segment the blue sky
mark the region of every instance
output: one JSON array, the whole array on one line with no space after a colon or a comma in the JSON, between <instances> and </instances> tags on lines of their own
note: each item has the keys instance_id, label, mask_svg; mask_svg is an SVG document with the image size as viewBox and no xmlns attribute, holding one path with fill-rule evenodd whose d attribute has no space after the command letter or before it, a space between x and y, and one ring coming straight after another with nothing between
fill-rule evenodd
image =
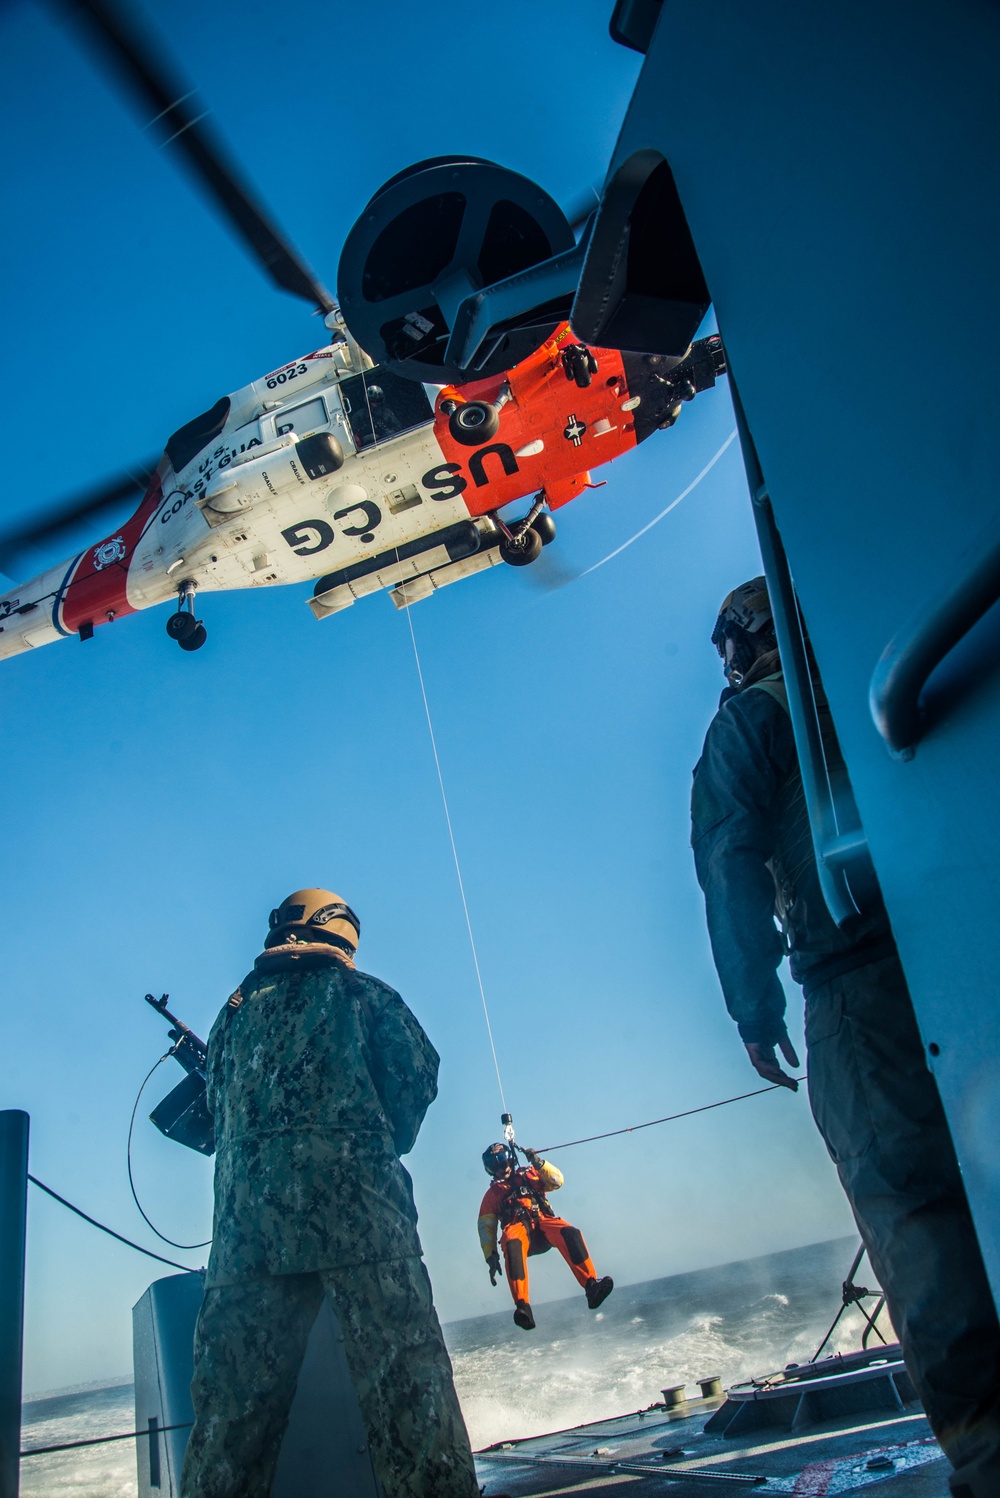
<instances>
[{"instance_id":1,"label":"blue sky","mask_svg":"<svg viewBox=\"0 0 1000 1498\"><path fill-rule=\"evenodd\" d=\"M207 598L208 646L189 656L168 641L159 609L2 665L4 854L0 903L6 1053L2 1105L31 1112L33 1173L121 1231L156 1248L129 1199L124 1142L136 1088L167 1040L141 995L161 991L202 1035L262 944L268 909L295 886L317 883L340 890L364 918L361 965L400 988L442 1053L441 1091L410 1160L427 1256L443 1320L506 1308L506 1288L490 1289L475 1235L483 1147L498 1134L500 1106L406 623L383 595L317 624L297 588ZM722 594L760 567L736 444L687 500L620 557L568 586L554 586L626 541L688 485L733 429L726 381L685 409L677 427L595 475L608 483L559 512L559 536L536 569L495 568L412 610L506 1094L523 1142L547 1145L677 1112L757 1085L718 993L686 837L689 779L722 682L709 635ZM97 71L86 51L43 6L19 2L2 11L3 208L16 229L0 245L7 345L4 524L163 446L168 433L219 397L324 340L305 306L270 288ZM640 61L607 39L608 0L466 9L458 26L430 7L395 3L350 7L174 2L145 12L212 106L216 126L304 255L331 285L344 234L376 186L412 160L461 149L529 174L563 202L604 172ZM850 1218L802 1097L784 1093L555 1157L568 1177L560 1207L585 1230L600 1271L629 1282L851 1231ZM131 1306L158 1271L33 1192L30 1200L26 1388L40 1389L128 1370ZM208 1236L211 1165L158 1137L144 1116L181 1074L171 1061L150 1082L137 1124L136 1179L149 1215L182 1242ZM571 1292L561 1263L538 1266L537 1301Z\"/></svg>"}]
</instances>

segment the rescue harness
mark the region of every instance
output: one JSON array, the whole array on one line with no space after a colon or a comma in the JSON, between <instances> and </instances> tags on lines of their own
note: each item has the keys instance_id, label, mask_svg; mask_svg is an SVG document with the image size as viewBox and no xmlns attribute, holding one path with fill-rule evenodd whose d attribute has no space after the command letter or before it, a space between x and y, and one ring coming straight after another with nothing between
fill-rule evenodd
<instances>
[{"instance_id":1,"label":"rescue harness","mask_svg":"<svg viewBox=\"0 0 1000 1498\"><path fill-rule=\"evenodd\" d=\"M508 1183L498 1181L498 1185L509 1184L509 1190L498 1207L497 1216L502 1230L516 1222L523 1222L531 1231L536 1227L539 1217L554 1217L555 1213L541 1190L528 1180L526 1174L522 1169L518 1169Z\"/></svg>"},{"instance_id":2,"label":"rescue harness","mask_svg":"<svg viewBox=\"0 0 1000 1498\"><path fill-rule=\"evenodd\" d=\"M512 1114L504 1112L501 1117L507 1156L513 1167L511 1177L506 1181L494 1178L495 1185L508 1187L497 1209L497 1219L502 1230L517 1222L521 1222L528 1228L533 1240L537 1237L537 1225L539 1217L552 1217L556 1216L541 1187L528 1179L526 1169L517 1165L517 1152L523 1154L531 1167L535 1152L526 1150L515 1142ZM492 1175L490 1160L500 1156L499 1146L491 1146L483 1155L484 1164Z\"/></svg>"}]
</instances>

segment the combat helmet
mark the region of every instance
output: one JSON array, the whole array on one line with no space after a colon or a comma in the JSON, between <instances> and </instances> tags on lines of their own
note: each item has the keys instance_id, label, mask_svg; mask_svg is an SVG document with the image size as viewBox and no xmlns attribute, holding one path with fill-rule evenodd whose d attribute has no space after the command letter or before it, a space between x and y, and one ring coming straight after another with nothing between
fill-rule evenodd
<instances>
[{"instance_id":1,"label":"combat helmet","mask_svg":"<svg viewBox=\"0 0 1000 1498\"><path fill-rule=\"evenodd\" d=\"M777 649L771 606L765 577L759 575L731 591L723 601L711 638L724 662L725 674L733 686L739 686L755 661L764 654ZM731 661L726 661L726 640L732 640L734 648Z\"/></svg>"},{"instance_id":2,"label":"combat helmet","mask_svg":"<svg viewBox=\"0 0 1000 1498\"><path fill-rule=\"evenodd\" d=\"M294 891L269 916L269 933L265 942L265 950L284 943L292 938L309 942L321 942L341 948L353 955L356 951L360 935L360 919L338 894L323 889L310 888Z\"/></svg>"}]
</instances>

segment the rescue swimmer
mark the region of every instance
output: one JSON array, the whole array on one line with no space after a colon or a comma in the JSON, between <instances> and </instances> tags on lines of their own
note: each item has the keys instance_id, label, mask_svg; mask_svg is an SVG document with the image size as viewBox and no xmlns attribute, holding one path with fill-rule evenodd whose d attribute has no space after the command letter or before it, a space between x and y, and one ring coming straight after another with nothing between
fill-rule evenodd
<instances>
[{"instance_id":1,"label":"rescue swimmer","mask_svg":"<svg viewBox=\"0 0 1000 1498\"><path fill-rule=\"evenodd\" d=\"M484 1168L493 1181L482 1199L478 1222L480 1241L494 1287L501 1271L497 1240L498 1225L509 1287L515 1303L514 1324L527 1331L536 1326L530 1303L527 1258L556 1246L584 1291L589 1308L596 1311L613 1290L613 1280L610 1276L598 1277L580 1230L554 1214L545 1192L559 1189L565 1183L561 1171L528 1148L523 1151L529 1162L526 1167L519 1166L513 1145L497 1142L489 1146L482 1156Z\"/></svg>"}]
</instances>

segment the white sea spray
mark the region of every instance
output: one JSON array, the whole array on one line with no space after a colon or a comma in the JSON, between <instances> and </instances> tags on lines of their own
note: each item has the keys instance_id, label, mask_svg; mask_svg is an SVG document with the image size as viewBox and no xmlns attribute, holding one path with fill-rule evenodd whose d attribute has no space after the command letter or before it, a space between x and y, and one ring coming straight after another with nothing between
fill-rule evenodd
<instances>
[{"instance_id":1,"label":"white sea spray","mask_svg":"<svg viewBox=\"0 0 1000 1498\"><path fill-rule=\"evenodd\" d=\"M134 1498L137 1490L134 1442L128 1440L24 1459L21 1464L20 1490L22 1498ZM134 1400L131 1382L107 1388L82 1390L35 1398L26 1404L23 1412L22 1449L113 1435L134 1429Z\"/></svg>"},{"instance_id":2,"label":"white sea spray","mask_svg":"<svg viewBox=\"0 0 1000 1498\"><path fill-rule=\"evenodd\" d=\"M854 1250L852 1240L840 1240L630 1286L618 1286L598 1316L588 1311L582 1295L536 1304L537 1330L525 1334L511 1324L509 1304L498 1314L452 1324L445 1328L460 1398L474 1447L566 1427L647 1407L660 1398L662 1388L683 1383L697 1396L696 1380L717 1374L726 1385L811 1358L840 1306L840 1283ZM21 1498L136 1498L135 1443L124 1441L24 1460L21 1472ZM133 1430L134 1410L130 1384L114 1387L65 1390L26 1402L22 1445L27 1448ZM857 1348L864 1325L857 1310L842 1317L827 1353ZM532 1265L536 1293L564 1289L564 1266L553 1257L551 1263Z\"/></svg>"},{"instance_id":3,"label":"white sea spray","mask_svg":"<svg viewBox=\"0 0 1000 1498\"><path fill-rule=\"evenodd\" d=\"M664 1387L685 1383L695 1398L698 1380L717 1375L727 1385L813 1357L840 1304L840 1282L851 1256L849 1239L618 1289L602 1308L603 1320L588 1313L582 1297L535 1305L537 1330L525 1334L508 1322L509 1312L446 1327L460 1397L474 1448L645 1408L660 1398ZM857 1348L863 1325L858 1311L843 1316L826 1353Z\"/></svg>"}]
</instances>

